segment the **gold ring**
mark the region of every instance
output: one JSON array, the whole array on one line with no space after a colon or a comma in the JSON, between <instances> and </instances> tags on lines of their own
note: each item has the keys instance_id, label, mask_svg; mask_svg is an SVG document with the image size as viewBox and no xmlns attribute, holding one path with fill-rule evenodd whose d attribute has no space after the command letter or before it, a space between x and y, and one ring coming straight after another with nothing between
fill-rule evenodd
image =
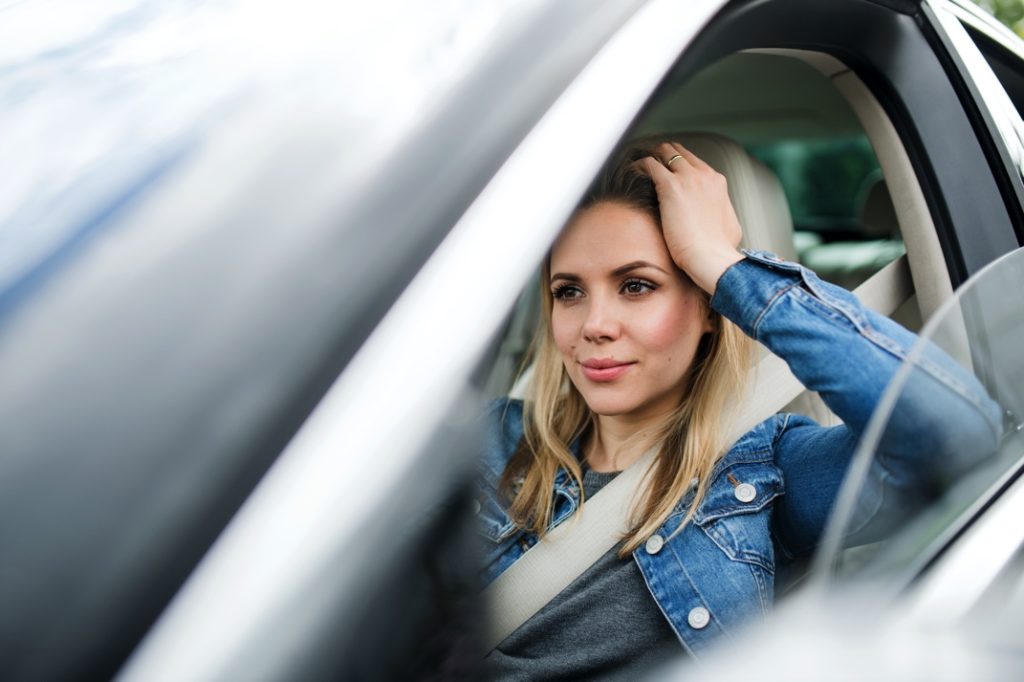
<instances>
[{"instance_id":1,"label":"gold ring","mask_svg":"<svg viewBox=\"0 0 1024 682\"><path fill-rule=\"evenodd\" d=\"M666 167L670 167L672 163L681 158L682 158L682 155L678 154L676 154L667 161L665 163Z\"/></svg>"}]
</instances>

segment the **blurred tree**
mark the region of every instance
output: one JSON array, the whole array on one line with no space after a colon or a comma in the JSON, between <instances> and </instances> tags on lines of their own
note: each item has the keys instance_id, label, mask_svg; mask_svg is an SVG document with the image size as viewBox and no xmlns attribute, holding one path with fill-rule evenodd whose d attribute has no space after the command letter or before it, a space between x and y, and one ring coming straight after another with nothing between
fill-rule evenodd
<instances>
[{"instance_id":1,"label":"blurred tree","mask_svg":"<svg viewBox=\"0 0 1024 682\"><path fill-rule=\"evenodd\" d=\"M1016 32L1019 36L1024 37L1024 0L974 0L975 3L992 14L1000 21Z\"/></svg>"}]
</instances>

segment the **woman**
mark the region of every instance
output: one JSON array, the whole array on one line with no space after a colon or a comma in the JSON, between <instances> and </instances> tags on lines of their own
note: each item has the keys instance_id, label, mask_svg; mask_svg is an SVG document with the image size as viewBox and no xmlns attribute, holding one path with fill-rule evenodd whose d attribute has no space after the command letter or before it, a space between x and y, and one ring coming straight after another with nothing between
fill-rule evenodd
<instances>
[{"instance_id":1,"label":"woman","mask_svg":"<svg viewBox=\"0 0 1024 682\"><path fill-rule=\"evenodd\" d=\"M653 446L658 451L633 510L633 529L622 542L491 652L486 665L494 676L523 678L630 677L681 650L700 655L713 640L771 606L775 572L814 549L857 440L879 396L913 342L914 334L863 308L849 292L824 283L807 270L767 254L738 251L741 230L721 176L678 143L665 142L648 149L630 149L597 181L555 244L543 268L544 316L535 341L535 372L526 401L504 401L494 407L495 428L485 456L481 516L488 539L485 580L491 582L556 525L570 517L586 499ZM940 458L967 443L991 443L999 428L997 411L971 376L942 358L918 380L931 401L927 410L911 400L897 406L893 420L908 427L884 447L876 500L883 485L905 485L925 458ZM749 365L752 337L770 348L845 421L829 429L798 415L774 415L733 443L723 443L724 421ZM880 516L880 504L868 503L860 511L865 529Z\"/></svg>"}]
</instances>

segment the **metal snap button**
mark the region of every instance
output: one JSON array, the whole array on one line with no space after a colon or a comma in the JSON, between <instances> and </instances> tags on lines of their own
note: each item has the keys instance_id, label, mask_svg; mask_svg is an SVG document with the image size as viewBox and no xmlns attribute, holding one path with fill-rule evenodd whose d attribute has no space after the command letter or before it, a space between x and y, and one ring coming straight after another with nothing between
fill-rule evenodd
<instances>
[{"instance_id":1,"label":"metal snap button","mask_svg":"<svg viewBox=\"0 0 1024 682\"><path fill-rule=\"evenodd\" d=\"M754 500L757 494L756 488L752 484L746 483L742 483L735 487L734 492L736 499L744 503L748 503Z\"/></svg>"},{"instance_id":2,"label":"metal snap button","mask_svg":"<svg viewBox=\"0 0 1024 682\"><path fill-rule=\"evenodd\" d=\"M702 607L695 607L689 611L687 621L690 626L695 629L702 629L707 626L710 621L710 614L706 608Z\"/></svg>"},{"instance_id":3,"label":"metal snap button","mask_svg":"<svg viewBox=\"0 0 1024 682\"><path fill-rule=\"evenodd\" d=\"M645 551L649 554L654 555L661 551L661 550L664 545L664 538L658 534L649 537L645 544Z\"/></svg>"}]
</instances>

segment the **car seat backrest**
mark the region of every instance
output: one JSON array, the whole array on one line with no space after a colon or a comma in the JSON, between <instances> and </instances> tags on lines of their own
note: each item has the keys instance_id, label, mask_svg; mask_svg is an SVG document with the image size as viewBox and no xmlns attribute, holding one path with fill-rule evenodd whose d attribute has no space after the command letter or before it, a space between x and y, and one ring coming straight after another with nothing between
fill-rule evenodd
<instances>
[{"instance_id":1,"label":"car seat backrest","mask_svg":"<svg viewBox=\"0 0 1024 682\"><path fill-rule=\"evenodd\" d=\"M742 146L733 140L715 133L693 132L662 136L679 142L726 177L731 198L744 232L743 247L770 251L787 260L795 261L797 256L793 238L793 221L782 185L777 176L764 164L750 155Z\"/></svg>"}]
</instances>

